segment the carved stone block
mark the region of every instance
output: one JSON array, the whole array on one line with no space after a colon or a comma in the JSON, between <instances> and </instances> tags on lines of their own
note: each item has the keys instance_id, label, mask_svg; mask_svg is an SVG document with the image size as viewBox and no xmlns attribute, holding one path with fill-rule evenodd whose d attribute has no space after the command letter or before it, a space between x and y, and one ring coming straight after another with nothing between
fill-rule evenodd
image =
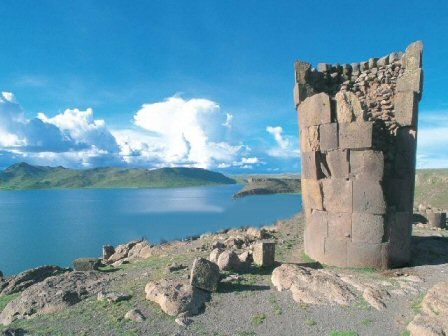
<instances>
[{"instance_id":1,"label":"carved stone block","mask_svg":"<svg viewBox=\"0 0 448 336\"><path fill-rule=\"evenodd\" d=\"M350 213L336 213L330 212L327 214L328 232L328 237L330 237L343 240L351 237L352 233L352 218Z\"/></svg>"},{"instance_id":2,"label":"carved stone block","mask_svg":"<svg viewBox=\"0 0 448 336\"><path fill-rule=\"evenodd\" d=\"M352 213L352 196L353 192L352 187L352 181L348 181L344 179L331 178L322 180L323 200L324 209L328 211L342 213Z\"/></svg>"},{"instance_id":3,"label":"carved stone block","mask_svg":"<svg viewBox=\"0 0 448 336\"><path fill-rule=\"evenodd\" d=\"M320 148L322 151L326 151L336 149L338 148L338 127L337 123L330 123L328 124L324 124L319 126L320 140Z\"/></svg>"},{"instance_id":4,"label":"carved stone block","mask_svg":"<svg viewBox=\"0 0 448 336\"><path fill-rule=\"evenodd\" d=\"M330 100L327 94L322 92L314 95L305 99L298 107L299 111L299 120L301 128L308 126L314 126L331 122L331 115Z\"/></svg>"},{"instance_id":5,"label":"carved stone block","mask_svg":"<svg viewBox=\"0 0 448 336\"><path fill-rule=\"evenodd\" d=\"M351 123L341 123L339 126L339 145L341 149L350 149L371 148L373 144L373 122L353 122Z\"/></svg>"},{"instance_id":6,"label":"carved stone block","mask_svg":"<svg viewBox=\"0 0 448 336\"><path fill-rule=\"evenodd\" d=\"M349 165L348 150L335 150L327 153L326 158L327 164L330 171L330 176L337 178L348 178L349 174Z\"/></svg>"},{"instance_id":7,"label":"carved stone block","mask_svg":"<svg viewBox=\"0 0 448 336\"><path fill-rule=\"evenodd\" d=\"M311 179L307 179L301 178L301 184L302 198L306 209L312 209L323 210L323 203L322 188L320 182L316 180Z\"/></svg>"},{"instance_id":8,"label":"carved stone block","mask_svg":"<svg viewBox=\"0 0 448 336\"><path fill-rule=\"evenodd\" d=\"M386 209L386 205L382 186L379 181L365 180L354 179L353 182L353 212L361 213L380 214L385 214ZM325 205L325 197L324 199L324 207ZM325 188L324 191L325 194Z\"/></svg>"},{"instance_id":9,"label":"carved stone block","mask_svg":"<svg viewBox=\"0 0 448 336\"><path fill-rule=\"evenodd\" d=\"M350 150L350 176L359 179L375 180L379 181L382 180L384 172L384 157L382 151L368 150Z\"/></svg>"},{"instance_id":10,"label":"carved stone block","mask_svg":"<svg viewBox=\"0 0 448 336\"><path fill-rule=\"evenodd\" d=\"M365 213L353 213L351 218L352 220L352 242L381 243L383 239L384 233L384 215L376 215Z\"/></svg>"},{"instance_id":11,"label":"carved stone block","mask_svg":"<svg viewBox=\"0 0 448 336\"><path fill-rule=\"evenodd\" d=\"M394 99L395 114L395 118L398 123L403 126L416 126L416 121L418 110L418 98L416 92L412 91L404 91L402 92L397 92Z\"/></svg>"},{"instance_id":12,"label":"carved stone block","mask_svg":"<svg viewBox=\"0 0 448 336\"><path fill-rule=\"evenodd\" d=\"M301 130L301 151L302 153L315 151L319 151L320 147L319 138L319 127L317 126L311 126L309 127L303 127Z\"/></svg>"}]
</instances>

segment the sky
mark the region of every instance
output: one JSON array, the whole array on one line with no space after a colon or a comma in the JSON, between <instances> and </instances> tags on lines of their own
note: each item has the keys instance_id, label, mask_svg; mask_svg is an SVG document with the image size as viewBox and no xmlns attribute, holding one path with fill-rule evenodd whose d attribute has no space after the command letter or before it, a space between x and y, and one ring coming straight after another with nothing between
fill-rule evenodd
<instances>
[{"instance_id":1,"label":"sky","mask_svg":"<svg viewBox=\"0 0 448 336\"><path fill-rule=\"evenodd\" d=\"M229 173L259 173L300 172L297 114L293 104L292 90L294 83L293 63L297 59L318 63L352 63L386 55L393 51L405 50L406 46L417 39L424 41L424 94L420 104L417 167L448 167L448 72L445 68L448 58L448 1L280 1L181 1L117 1L65 1L3 0L1 5L0 36L0 138L0 169L22 160L33 164L79 168L118 166L153 168L167 166L203 167Z\"/></svg>"}]
</instances>

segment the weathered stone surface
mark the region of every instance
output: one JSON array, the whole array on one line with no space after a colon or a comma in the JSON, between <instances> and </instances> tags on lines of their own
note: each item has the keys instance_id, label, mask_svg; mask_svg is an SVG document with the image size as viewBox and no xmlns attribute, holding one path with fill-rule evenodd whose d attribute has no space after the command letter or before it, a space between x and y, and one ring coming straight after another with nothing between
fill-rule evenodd
<instances>
[{"instance_id":1,"label":"weathered stone surface","mask_svg":"<svg viewBox=\"0 0 448 336\"><path fill-rule=\"evenodd\" d=\"M336 109L337 121L340 123L349 123L356 120L358 121L365 120L364 112L361 106L361 104L358 98L354 93L350 92L339 92L335 95L336 103Z\"/></svg>"},{"instance_id":2,"label":"weathered stone surface","mask_svg":"<svg viewBox=\"0 0 448 336\"><path fill-rule=\"evenodd\" d=\"M296 265L283 264L275 269L272 274L271 280L273 284L279 291L286 290L290 290L295 301L301 303L327 305L337 304L342 305L348 305L356 300L356 296L353 290L335 274L329 271L317 270L305 267L301 267Z\"/></svg>"},{"instance_id":3,"label":"weathered stone surface","mask_svg":"<svg viewBox=\"0 0 448 336\"><path fill-rule=\"evenodd\" d=\"M136 322L143 322L145 319L145 317L142 312L138 309L130 309L124 316L124 317L126 320L130 320Z\"/></svg>"},{"instance_id":4,"label":"weathered stone surface","mask_svg":"<svg viewBox=\"0 0 448 336\"><path fill-rule=\"evenodd\" d=\"M405 126L416 126L416 121L418 110L418 98L416 92L412 91L404 91L402 92L397 92L394 99L395 112L395 116L396 120L400 125Z\"/></svg>"},{"instance_id":5,"label":"weathered stone surface","mask_svg":"<svg viewBox=\"0 0 448 336\"><path fill-rule=\"evenodd\" d=\"M348 238L344 239L339 239L331 237L325 238L324 255L323 264L333 265L339 267L347 267L347 244L350 240Z\"/></svg>"},{"instance_id":6,"label":"weathered stone surface","mask_svg":"<svg viewBox=\"0 0 448 336\"><path fill-rule=\"evenodd\" d=\"M47 265L28 270L25 271L17 275L5 280L1 286L4 288L0 291L2 295L7 295L20 292L33 285L40 282L44 281L46 278L64 273L69 271L69 269L58 267L60 266Z\"/></svg>"},{"instance_id":7,"label":"weathered stone surface","mask_svg":"<svg viewBox=\"0 0 448 336\"><path fill-rule=\"evenodd\" d=\"M113 246L109 245L104 245L102 251L102 259L106 260L110 258L115 252L115 250Z\"/></svg>"},{"instance_id":8,"label":"weathered stone surface","mask_svg":"<svg viewBox=\"0 0 448 336\"><path fill-rule=\"evenodd\" d=\"M331 123L327 124L324 124L319 126L320 148L321 151L326 151L336 149L338 148L338 127L337 123Z\"/></svg>"},{"instance_id":9,"label":"weathered stone surface","mask_svg":"<svg viewBox=\"0 0 448 336\"><path fill-rule=\"evenodd\" d=\"M101 263L100 259L96 258L79 258L73 261L74 270L78 271L87 271L98 270L101 265Z\"/></svg>"},{"instance_id":10,"label":"weathered stone surface","mask_svg":"<svg viewBox=\"0 0 448 336\"><path fill-rule=\"evenodd\" d=\"M343 123L339 124L339 145L341 149L348 149L371 148L373 144L373 124L370 122L355 122L351 123Z\"/></svg>"},{"instance_id":11,"label":"weathered stone surface","mask_svg":"<svg viewBox=\"0 0 448 336\"><path fill-rule=\"evenodd\" d=\"M211 292L217 291L220 276L219 267L214 263L203 258L196 258L193 263L190 279L190 284L195 287Z\"/></svg>"},{"instance_id":12,"label":"weathered stone surface","mask_svg":"<svg viewBox=\"0 0 448 336\"><path fill-rule=\"evenodd\" d=\"M104 287L104 274L97 272L67 272L65 273L50 277L24 290L19 297L8 303L4 309L0 314L0 324L7 325L16 320L28 319L39 315L57 312L77 303L86 298L97 293Z\"/></svg>"},{"instance_id":13,"label":"weathered stone surface","mask_svg":"<svg viewBox=\"0 0 448 336\"><path fill-rule=\"evenodd\" d=\"M301 154L302 164L302 170L301 174L303 179L312 179L316 180L323 177L323 173L321 168L322 156L321 152L306 152Z\"/></svg>"},{"instance_id":14,"label":"weathered stone surface","mask_svg":"<svg viewBox=\"0 0 448 336\"><path fill-rule=\"evenodd\" d=\"M323 210L323 204L322 187L320 182L312 179L308 179L302 178L301 181L302 199L303 197L304 206L309 209Z\"/></svg>"},{"instance_id":15,"label":"weathered stone surface","mask_svg":"<svg viewBox=\"0 0 448 336\"><path fill-rule=\"evenodd\" d=\"M350 153L350 175L358 179L374 180L381 181L383 177L384 173L384 157L382 151L366 150L351 150Z\"/></svg>"},{"instance_id":16,"label":"weathered stone surface","mask_svg":"<svg viewBox=\"0 0 448 336\"><path fill-rule=\"evenodd\" d=\"M296 83L301 84L307 84L311 70L311 64L307 62L299 61L299 60L295 62L295 69Z\"/></svg>"},{"instance_id":17,"label":"weathered stone surface","mask_svg":"<svg viewBox=\"0 0 448 336\"><path fill-rule=\"evenodd\" d=\"M383 246L381 243L377 244L369 243L361 242L363 243L352 242L348 242L347 247L347 267L369 267L381 269L384 268Z\"/></svg>"},{"instance_id":18,"label":"weathered stone surface","mask_svg":"<svg viewBox=\"0 0 448 336\"><path fill-rule=\"evenodd\" d=\"M405 66L407 71L412 70L418 69L422 67L422 61L423 45L422 41L416 41L408 46L406 50L405 57Z\"/></svg>"},{"instance_id":19,"label":"weathered stone surface","mask_svg":"<svg viewBox=\"0 0 448 336\"><path fill-rule=\"evenodd\" d=\"M352 237L352 217L350 213L328 213L326 217L328 225L328 237L331 237L335 239L342 240Z\"/></svg>"},{"instance_id":20,"label":"weathered stone surface","mask_svg":"<svg viewBox=\"0 0 448 336\"><path fill-rule=\"evenodd\" d=\"M419 98L422 91L423 73L422 69L418 69L414 70L406 71L397 81L397 90L398 92L409 91L413 91L417 93Z\"/></svg>"},{"instance_id":21,"label":"weathered stone surface","mask_svg":"<svg viewBox=\"0 0 448 336\"><path fill-rule=\"evenodd\" d=\"M363 294L363 298L373 307L378 310L382 310L387 307L386 306L383 299L386 296L390 296L390 295L386 290L382 290L376 289L369 287L368 287L364 289Z\"/></svg>"},{"instance_id":22,"label":"weathered stone surface","mask_svg":"<svg viewBox=\"0 0 448 336\"><path fill-rule=\"evenodd\" d=\"M352 181L348 181L344 179L331 178L333 179L326 179L322 180L323 197L323 201L324 209L328 211L340 213L342 212L347 213L352 213L352 193L353 195Z\"/></svg>"},{"instance_id":23,"label":"weathered stone surface","mask_svg":"<svg viewBox=\"0 0 448 336\"><path fill-rule=\"evenodd\" d=\"M125 301L129 300L131 297L129 294L125 293L116 292L110 291L99 291L97 295L97 300L100 301L104 302L113 303Z\"/></svg>"},{"instance_id":24,"label":"weathered stone surface","mask_svg":"<svg viewBox=\"0 0 448 336\"><path fill-rule=\"evenodd\" d=\"M253 256L254 264L264 267L270 267L274 265L275 261L275 244L274 242L266 241L261 241L263 242L256 243L253 248Z\"/></svg>"},{"instance_id":25,"label":"weathered stone surface","mask_svg":"<svg viewBox=\"0 0 448 336\"><path fill-rule=\"evenodd\" d=\"M305 99L299 106L299 120L301 128L310 126L314 126L331 122L331 113L329 96L325 93L319 93Z\"/></svg>"},{"instance_id":26,"label":"weathered stone surface","mask_svg":"<svg viewBox=\"0 0 448 336\"><path fill-rule=\"evenodd\" d=\"M328 167L330 171L330 176L333 178L349 178L349 159L347 150L335 150L327 153L326 156L326 160Z\"/></svg>"},{"instance_id":27,"label":"weathered stone surface","mask_svg":"<svg viewBox=\"0 0 448 336\"><path fill-rule=\"evenodd\" d=\"M446 228L447 215L445 212L429 211L427 213L426 211L426 216L428 219L428 223L430 226L443 229Z\"/></svg>"},{"instance_id":28,"label":"weathered stone surface","mask_svg":"<svg viewBox=\"0 0 448 336\"><path fill-rule=\"evenodd\" d=\"M150 282L145 286L146 299L153 302L157 303L165 313L171 316L176 316L182 313L186 313L188 315L197 315L208 298L207 292L192 286L191 285L173 280L163 280L159 282Z\"/></svg>"},{"instance_id":29,"label":"weathered stone surface","mask_svg":"<svg viewBox=\"0 0 448 336\"><path fill-rule=\"evenodd\" d=\"M119 245L114 249L114 253L108 258L103 258L103 261L109 264L112 264L118 261L125 260L130 261L128 260L145 259L151 256L151 245L147 241L141 240L136 240L127 243Z\"/></svg>"},{"instance_id":30,"label":"weathered stone surface","mask_svg":"<svg viewBox=\"0 0 448 336\"><path fill-rule=\"evenodd\" d=\"M412 209L413 197L413 193L412 184L410 178L408 179L389 179L384 183L386 190L387 198L387 202L389 206L393 206L396 211L409 211L409 209Z\"/></svg>"},{"instance_id":31,"label":"weathered stone surface","mask_svg":"<svg viewBox=\"0 0 448 336\"><path fill-rule=\"evenodd\" d=\"M237 255L234 251L228 250L226 250L221 253L218 258L217 264L220 270L239 270L241 266L241 263Z\"/></svg>"},{"instance_id":32,"label":"weathered stone surface","mask_svg":"<svg viewBox=\"0 0 448 336\"><path fill-rule=\"evenodd\" d=\"M367 213L354 213L351 215L352 221L352 241L362 243L360 242L371 243L381 243L384 235L384 215L375 215Z\"/></svg>"},{"instance_id":33,"label":"weathered stone surface","mask_svg":"<svg viewBox=\"0 0 448 336\"><path fill-rule=\"evenodd\" d=\"M385 214L386 209L386 205L383 190L381 185L379 182L370 180L357 180L353 180L353 211L359 213L381 214Z\"/></svg>"},{"instance_id":34,"label":"weathered stone surface","mask_svg":"<svg viewBox=\"0 0 448 336\"><path fill-rule=\"evenodd\" d=\"M432 287L427 293L421 304L421 312L414 317L407 327L412 336L444 336L448 334L448 319L446 318L448 315L448 282L441 282Z\"/></svg>"},{"instance_id":35,"label":"weathered stone surface","mask_svg":"<svg viewBox=\"0 0 448 336\"><path fill-rule=\"evenodd\" d=\"M319 138L319 130L318 126L311 126L309 127L303 127L301 130L301 151L302 153L309 152L318 151L320 147Z\"/></svg>"},{"instance_id":36,"label":"weathered stone surface","mask_svg":"<svg viewBox=\"0 0 448 336\"><path fill-rule=\"evenodd\" d=\"M220 248L216 248L212 250L209 257L209 260L214 263L217 264L219 256L223 251L224 250Z\"/></svg>"}]
</instances>

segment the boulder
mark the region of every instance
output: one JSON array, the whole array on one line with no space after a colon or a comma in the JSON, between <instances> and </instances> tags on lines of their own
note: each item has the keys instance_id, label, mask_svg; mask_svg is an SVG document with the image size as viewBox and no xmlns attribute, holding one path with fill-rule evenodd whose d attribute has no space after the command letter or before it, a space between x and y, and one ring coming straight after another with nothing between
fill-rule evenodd
<instances>
[{"instance_id":1,"label":"boulder","mask_svg":"<svg viewBox=\"0 0 448 336\"><path fill-rule=\"evenodd\" d=\"M430 289L424 298L421 304L421 312L414 317L407 327L412 336L428 336L426 335L444 336L448 334L448 321L445 316L448 316L448 282L443 282L438 284L437 284Z\"/></svg>"},{"instance_id":2,"label":"boulder","mask_svg":"<svg viewBox=\"0 0 448 336\"><path fill-rule=\"evenodd\" d=\"M214 263L210 261L203 258L196 258L193 263L190 279L190 284L195 287L211 292L215 292L217 289L220 276L219 267Z\"/></svg>"},{"instance_id":3,"label":"boulder","mask_svg":"<svg viewBox=\"0 0 448 336\"><path fill-rule=\"evenodd\" d=\"M207 292L192 286L189 284L172 280L163 280L159 282L150 282L145 286L146 299L153 302L157 303L165 313L171 316L177 316L182 313L189 315L193 315L198 314L204 303L208 298Z\"/></svg>"},{"instance_id":4,"label":"boulder","mask_svg":"<svg viewBox=\"0 0 448 336\"><path fill-rule=\"evenodd\" d=\"M109 259L115 252L115 250L113 246L109 245L104 245L102 251L102 259L105 260Z\"/></svg>"},{"instance_id":5,"label":"boulder","mask_svg":"<svg viewBox=\"0 0 448 336\"><path fill-rule=\"evenodd\" d=\"M73 261L74 269L77 271L89 271L98 270L101 265L101 260L97 258L79 258Z\"/></svg>"},{"instance_id":6,"label":"boulder","mask_svg":"<svg viewBox=\"0 0 448 336\"><path fill-rule=\"evenodd\" d=\"M242 263L246 264L250 264L253 260L252 253L248 251L244 251L244 252L238 255L238 257L241 262Z\"/></svg>"},{"instance_id":7,"label":"boulder","mask_svg":"<svg viewBox=\"0 0 448 336\"><path fill-rule=\"evenodd\" d=\"M8 303L0 314L0 324L7 325L16 320L28 319L39 315L61 311L66 308L75 304L86 298L95 294L101 290L105 284L106 275L99 272L65 272L65 273L49 277L43 281L32 286L24 290L20 296Z\"/></svg>"},{"instance_id":8,"label":"boulder","mask_svg":"<svg viewBox=\"0 0 448 336\"><path fill-rule=\"evenodd\" d=\"M241 263L237 255L234 251L228 250L226 250L221 253L218 258L217 264L220 270L239 270L241 265Z\"/></svg>"},{"instance_id":9,"label":"boulder","mask_svg":"<svg viewBox=\"0 0 448 336\"><path fill-rule=\"evenodd\" d=\"M266 229L259 229L251 227L246 230L246 234L250 237L252 237L256 239L262 239L267 238L268 234Z\"/></svg>"},{"instance_id":10,"label":"boulder","mask_svg":"<svg viewBox=\"0 0 448 336\"><path fill-rule=\"evenodd\" d=\"M217 264L219 256L223 251L223 250L219 248L216 248L211 251L209 258L210 261Z\"/></svg>"},{"instance_id":11,"label":"boulder","mask_svg":"<svg viewBox=\"0 0 448 336\"><path fill-rule=\"evenodd\" d=\"M104 259L108 264L112 264L118 262L116 261L125 260L146 259L151 256L151 245L147 241L143 240L136 240L128 243L119 245L114 249L114 253L106 259Z\"/></svg>"},{"instance_id":12,"label":"boulder","mask_svg":"<svg viewBox=\"0 0 448 336\"><path fill-rule=\"evenodd\" d=\"M426 212L426 218L427 216L429 226L437 228L440 228L445 229L446 227L447 216L445 212L431 210Z\"/></svg>"},{"instance_id":13,"label":"boulder","mask_svg":"<svg viewBox=\"0 0 448 336\"><path fill-rule=\"evenodd\" d=\"M176 263L171 263L167 268L167 272L171 273L186 269L188 267L182 264Z\"/></svg>"},{"instance_id":14,"label":"boulder","mask_svg":"<svg viewBox=\"0 0 448 336\"><path fill-rule=\"evenodd\" d=\"M3 287L1 291L1 295L7 295L19 292L31 286L44 280L49 277L64 273L70 270L62 267L49 265L47 266L43 266L28 270L25 271L4 281L0 288Z\"/></svg>"},{"instance_id":15,"label":"boulder","mask_svg":"<svg viewBox=\"0 0 448 336\"><path fill-rule=\"evenodd\" d=\"M146 319L145 318L141 311L137 309L131 309L126 313L124 317L126 320L130 320L136 322L142 322Z\"/></svg>"},{"instance_id":16,"label":"boulder","mask_svg":"<svg viewBox=\"0 0 448 336\"><path fill-rule=\"evenodd\" d=\"M100 301L106 301L110 303L112 303L124 301L128 300L132 297L128 294L115 292L111 292L100 291L97 295L97 300Z\"/></svg>"},{"instance_id":17,"label":"boulder","mask_svg":"<svg viewBox=\"0 0 448 336\"><path fill-rule=\"evenodd\" d=\"M274 242L270 242L264 241L266 242L260 242L254 245L253 252L253 259L255 264L259 266L266 267L270 267L274 265L275 261L275 244Z\"/></svg>"}]
</instances>

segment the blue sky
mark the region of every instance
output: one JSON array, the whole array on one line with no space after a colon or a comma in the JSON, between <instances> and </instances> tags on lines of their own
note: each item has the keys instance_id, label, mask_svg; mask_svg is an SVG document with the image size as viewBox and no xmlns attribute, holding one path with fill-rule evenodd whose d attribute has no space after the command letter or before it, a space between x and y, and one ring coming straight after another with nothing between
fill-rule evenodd
<instances>
[{"instance_id":1,"label":"blue sky","mask_svg":"<svg viewBox=\"0 0 448 336\"><path fill-rule=\"evenodd\" d=\"M351 63L405 49L408 44L419 39L424 40L424 96L420 105L418 166L423 167L448 167L448 106L446 61L448 57L448 1L134 1L113 1L2 1L0 69L0 91L4 92L0 105L0 168L19 161L41 164L86 167L113 165L152 167L167 166L198 166L230 172L294 172L299 170L298 129L292 98L294 60L301 59L314 63Z\"/></svg>"}]
</instances>

